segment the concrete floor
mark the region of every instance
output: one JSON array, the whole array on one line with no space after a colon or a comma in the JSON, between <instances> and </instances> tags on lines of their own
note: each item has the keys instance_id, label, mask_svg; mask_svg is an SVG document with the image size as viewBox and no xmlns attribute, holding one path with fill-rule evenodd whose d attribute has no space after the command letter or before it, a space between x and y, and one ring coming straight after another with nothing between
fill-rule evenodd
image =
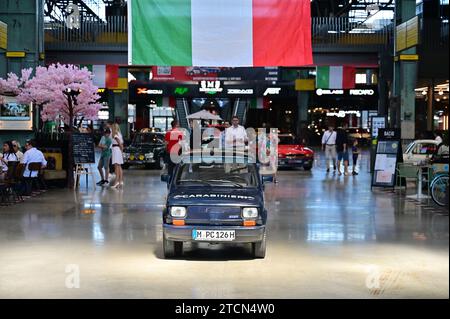
<instances>
[{"instance_id":1,"label":"concrete floor","mask_svg":"<svg viewBox=\"0 0 450 319\"><path fill-rule=\"evenodd\" d=\"M319 158L312 172L298 171L283 171L279 173L279 184L269 184L266 188L266 204L269 210L267 258L260 260L252 260L248 246L209 246L188 247L184 257L176 260L162 259L161 230L161 211L166 193L165 185L159 181L159 172L136 169L125 171L125 190L104 189L71 191L66 189L50 191L13 207L0 207L0 298L449 298L449 216L433 213L395 194L380 190L370 191L370 176L367 172L367 156L365 156L360 175L347 177L326 174L323 161ZM73 283L79 270L79 288L68 288Z\"/></svg>"}]
</instances>

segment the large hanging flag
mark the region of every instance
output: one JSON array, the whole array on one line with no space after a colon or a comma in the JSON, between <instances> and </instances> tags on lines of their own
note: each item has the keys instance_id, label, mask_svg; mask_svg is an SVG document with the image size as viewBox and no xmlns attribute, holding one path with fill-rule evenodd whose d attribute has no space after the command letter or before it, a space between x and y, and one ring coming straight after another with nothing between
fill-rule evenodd
<instances>
[{"instance_id":1,"label":"large hanging flag","mask_svg":"<svg viewBox=\"0 0 450 319\"><path fill-rule=\"evenodd\" d=\"M310 0L128 0L129 41L129 65L192 66L221 66L225 67L254 66L303 66L312 64Z\"/></svg>"},{"instance_id":2,"label":"large hanging flag","mask_svg":"<svg viewBox=\"0 0 450 319\"><path fill-rule=\"evenodd\" d=\"M342 66L316 66L316 88L329 89L350 89L355 87L355 81L356 71L354 67Z\"/></svg>"}]
</instances>

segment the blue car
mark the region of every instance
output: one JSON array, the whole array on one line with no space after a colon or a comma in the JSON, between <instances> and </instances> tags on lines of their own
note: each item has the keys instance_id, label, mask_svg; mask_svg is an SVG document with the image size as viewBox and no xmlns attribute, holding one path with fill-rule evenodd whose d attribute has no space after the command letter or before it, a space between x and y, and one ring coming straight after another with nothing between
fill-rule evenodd
<instances>
[{"instance_id":1,"label":"blue car","mask_svg":"<svg viewBox=\"0 0 450 319\"><path fill-rule=\"evenodd\" d=\"M220 244L251 243L254 258L264 258L266 251L266 230L267 212L264 206L264 188L263 183L267 181L259 175L257 163L249 163L248 158L234 158L235 163L227 163L223 156L219 162L205 161L204 157L199 164L185 161L177 165L171 179L168 175L161 175L162 181L168 182L168 193L166 206L163 212L163 251L166 258L181 256L183 252L183 243L187 242L222 243Z\"/></svg>"}]
</instances>

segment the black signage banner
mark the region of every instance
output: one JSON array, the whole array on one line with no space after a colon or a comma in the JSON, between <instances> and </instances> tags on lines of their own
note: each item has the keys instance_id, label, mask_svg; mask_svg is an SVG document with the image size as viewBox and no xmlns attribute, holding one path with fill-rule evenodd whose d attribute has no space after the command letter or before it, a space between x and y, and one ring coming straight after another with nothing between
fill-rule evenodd
<instances>
[{"instance_id":1,"label":"black signage banner","mask_svg":"<svg viewBox=\"0 0 450 319\"><path fill-rule=\"evenodd\" d=\"M72 154L75 164L90 164L95 163L95 149L94 137L92 134L82 133L72 133Z\"/></svg>"}]
</instances>

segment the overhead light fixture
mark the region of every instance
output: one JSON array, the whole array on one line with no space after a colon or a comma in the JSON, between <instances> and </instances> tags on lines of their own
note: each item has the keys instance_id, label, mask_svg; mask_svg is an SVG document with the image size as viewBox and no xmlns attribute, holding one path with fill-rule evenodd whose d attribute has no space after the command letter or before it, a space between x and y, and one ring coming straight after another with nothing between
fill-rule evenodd
<instances>
[{"instance_id":1,"label":"overhead light fixture","mask_svg":"<svg viewBox=\"0 0 450 319\"><path fill-rule=\"evenodd\" d=\"M422 95L426 95L427 93L427 91L423 90L422 93Z\"/></svg>"},{"instance_id":2,"label":"overhead light fixture","mask_svg":"<svg viewBox=\"0 0 450 319\"><path fill-rule=\"evenodd\" d=\"M444 93L441 89L438 94L442 96Z\"/></svg>"}]
</instances>

